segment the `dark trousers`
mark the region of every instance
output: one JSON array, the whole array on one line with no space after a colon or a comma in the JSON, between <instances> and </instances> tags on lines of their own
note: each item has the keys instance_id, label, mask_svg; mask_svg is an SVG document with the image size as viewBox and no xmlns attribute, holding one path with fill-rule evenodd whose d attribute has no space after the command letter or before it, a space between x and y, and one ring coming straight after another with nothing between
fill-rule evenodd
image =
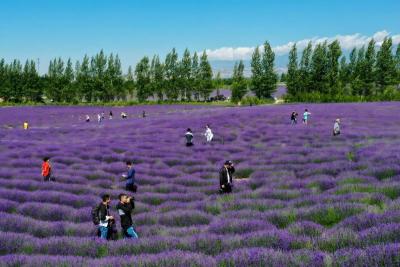
<instances>
[{"instance_id":1,"label":"dark trousers","mask_svg":"<svg viewBox=\"0 0 400 267\"><path fill-rule=\"evenodd\" d=\"M230 183L226 184L225 184L223 189L221 186L219 192L222 194L227 193L231 193L232 191L232 187Z\"/></svg>"},{"instance_id":2,"label":"dark trousers","mask_svg":"<svg viewBox=\"0 0 400 267\"><path fill-rule=\"evenodd\" d=\"M137 185L133 184L126 184L126 190L129 191L133 192L137 192Z\"/></svg>"},{"instance_id":3,"label":"dark trousers","mask_svg":"<svg viewBox=\"0 0 400 267\"><path fill-rule=\"evenodd\" d=\"M51 176L51 174L48 175L43 177L44 179L44 181L55 181L55 178Z\"/></svg>"},{"instance_id":4,"label":"dark trousers","mask_svg":"<svg viewBox=\"0 0 400 267\"><path fill-rule=\"evenodd\" d=\"M186 143L186 146L189 147L195 145L192 143Z\"/></svg>"}]
</instances>

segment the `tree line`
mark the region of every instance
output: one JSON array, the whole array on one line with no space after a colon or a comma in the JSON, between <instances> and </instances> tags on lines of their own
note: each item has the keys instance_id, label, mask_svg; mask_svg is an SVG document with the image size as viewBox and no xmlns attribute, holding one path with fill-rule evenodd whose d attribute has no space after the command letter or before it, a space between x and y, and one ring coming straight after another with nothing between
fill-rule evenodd
<instances>
[{"instance_id":1,"label":"tree line","mask_svg":"<svg viewBox=\"0 0 400 267\"><path fill-rule=\"evenodd\" d=\"M142 102L152 97L162 100L176 101L181 100L206 100L220 80L219 75L214 80L212 69L205 52L199 57L196 52L191 56L189 50L185 50L183 57L179 60L177 51L173 48L162 63L158 55L153 56L151 60L146 56L139 61L134 70L130 66L127 73L123 74L119 57L112 54L107 56L102 50L93 57L84 56L82 60L74 63L69 59L65 62L60 58L56 58L50 61L48 71L45 75L39 75L36 64L33 60L27 60L23 66L19 60L15 60L7 64L4 59L0 59L0 98L6 102L22 103L31 102L75 103L86 102L90 103L102 101L100 102L125 101L134 94L138 101Z\"/></svg>"},{"instance_id":2,"label":"tree line","mask_svg":"<svg viewBox=\"0 0 400 267\"><path fill-rule=\"evenodd\" d=\"M303 51L299 62L296 44L293 45L289 54L288 72L284 77L288 90L287 99L294 101L340 101L348 99L353 100L385 100L400 99L399 87L400 81L400 43L395 52L391 38L385 38L378 50L375 40L371 39L366 47L356 48L352 49L347 59L343 53L339 41L336 40L330 43L326 42L320 43L313 48L310 42Z\"/></svg>"},{"instance_id":3,"label":"tree line","mask_svg":"<svg viewBox=\"0 0 400 267\"><path fill-rule=\"evenodd\" d=\"M6 64L4 59L0 59L0 97L3 101L19 103L32 102L81 103L125 101L134 97L140 102L150 99L173 101L203 101L208 99L213 90L227 85L232 89L232 102L240 102L250 90L257 100L271 99L279 79L274 67L275 55L269 43L265 42L263 46L255 48L251 58L251 78L244 77L244 64L242 60L234 64L232 78L222 79L219 72L215 78L205 50L200 56L195 52L193 56L187 48L180 59L175 49L169 52L163 61L157 54L151 57L145 56L137 63L134 69L130 66L126 74L123 74L119 57L113 54L105 55L103 50L91 57L85 55L81 61L73 63L70 58L65 62L60 58L51 59L46 75L39 75L34 60L27 60L23 66L18 59ZM378 49L373 38L366 47L354 48L347 59L343 54L339 41L319 43L314 47L309 43L299 57L296 44L291 48L289 55L288 71L279 78L286 83L288 89L286 99L290 101L304 101L383 100L400 99L398 87L400 83L400 44L394 52L392 38L385 38Z\"/></svg>"}]
</instances>

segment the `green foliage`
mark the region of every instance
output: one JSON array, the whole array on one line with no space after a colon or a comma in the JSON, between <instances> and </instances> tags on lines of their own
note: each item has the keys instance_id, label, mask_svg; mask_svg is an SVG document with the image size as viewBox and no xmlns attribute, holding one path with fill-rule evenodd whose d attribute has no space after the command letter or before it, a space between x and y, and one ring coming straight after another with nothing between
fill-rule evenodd
<instances>
[{"instance_id":1,"label":"green foliage","mask_svg":"<svg viewBox=\"0 0 400 267\"><path fill-rule=\"evenodd\" d=\"M238 62L240 63L235 63L232 80L233 80L232 87L232 99L231 97L232 102L236 103L242 100L242 98L246 95L247 91L247 83L244 77L244 65L242 60Z\"/></svg>"},{"instance_id":2,"label":"green foliage","mask_svg":"<svg viewBox=\"0 0 400 267\"><path fill-rule=\"evenodd\" d=\"M200 92L204 100L208 99L213 89L213 85L212 78L213 76L211 66L208 60L206 52L204 51L200 59L199 72Z\"/></svg>"},{"instance_id":3,"label":"green foliage","mask_svg":"<svg viewBox=\"0 0 400 267\"><path fill-rule=\"evenodd\" d=\"M388 179L396 175L397 173L397 171L392 169L385 169L387 170L383 170L375 173L375 176L378 178L376 179L383 180Z\"/></svg>"},{"instance_id":4,"label":"green foliage","mask_svg":"<svg viewBox=\"0 0 400 267\"><path fill-rule=\"evenodd\" d=\"M244 106L251 106L256 105L271 104L275 102L271 99L261 99L254 96L245 96L240 103Z\"/></svg>"},{"instance_id":5,"label":"green foliage","mask_svg":"<svg viewBox=\"0 0 400 267\"><path fill-rule=\"evenodd\" d=\"M289 53L288 74L286 80L288 91L285 100L289 102L349 102L372 101L396 101L400 99L400 92L398 85L400 82L400 48L397 48L395 56L391 53L393 51L391 38L385 38L378 52L375 51L376 46L375 40L371 39L367 47L355 48L351 51L348 63L346 57L341 55L340 43L336 40L328 44L327 42L317 44L313 50L311 42L303 51L299 67L297 64L297 52L295 44Z\"/></svg>"},{"instance_id":6,"label":"green foliage","mask_svg":"<svg viewBox=\"0 0 400 267\"><path fill-rule=\"evenodd\" d=\"M253 169L249 168L243 168L245 169L240 169L236 170L235 175L238 178L249 178L250 176L254 171Z\"/></svg>"},{"instance_id":7,"label":"green foliage","mask_svg":"<svg viewBox=\"0 0 400 267\"><path fill-rule=\"evenodd\" d=\"M297 49L296 44L294 44L289 54L289 59L287 76L286 78L287 92L289 95L293 95L293 96L297 94L299 89L299 75L297 57Z\"/></svg>"},{"instance_id":8,"label":"green foliage","mask_svg":"<svg viewBox=\"0 0 400 267\"><path fill-rule=\"evenodd\" d=\"M113 54L107 55L102 51L91 57L85 55L81 61L77 61L74 68L71 58L64 62L62 58L55 58L50 61L48 72L41 77L33 60L27 60L24 65L18 60L7 63L4 59L0 59L0 105L49 103L58 104L77 104L82 103L99 105L104 104L123 105L141 103L146 103L150 97L156 97L159 102L174 103L178 101L199 101L208 99L213 89L230 86L232 90L232 103L240 102L246 105L254 105L267 103L276 88L278 77L274 70L275 55L269 43L265 42L262 48L256 47L251 58L251 80L247 81L243 74L244 67L243 62L236 63L232 78L224 79L218 74L215 79L206 52L202 53L200 60L196 52L191 56L189 49L185 50L180 60L175 49L168 53L163 63L156 54L151 60L146 56L136 65L135 72L129 67L127 74L123 75L119 56ZM400 101L400 45L393 47L392 38L386 37L379 48L372 38L366 47L354 48L347 59L343 55L338 40L316 44L314 50L311 41L302 52L300 62L298 62L298 51L295 43L289 54L288 72L282 74L281 81L286 82L288 90L285 100L289 102L348 102L371 101ZM245 97L248 87L256 97Z\"/></svg>"},{"instance_id":9,"label":"green foliage","mask_svg":"<svg viewBox=\"0 0 400 267\"><path fill-rule=\"evenodd\" d=\"M147 57L143 57L136 66L135 71L136 81L137 97L140 103L141 102L142 102L152 95L150 83L150 73L149 58Z\"/></svg>"},{"instance_id":10,"label":"green foliage","mask_svg":"<svg viewBox=\"0 0 400 267\"><path fill-rule=\"evenodd\" d=\"M278 77L274 70L274 65L275 55L269 43L265 41L263 48L263 54L261 55L258 47L257 46L252 56L251 65L252 76L251 88L252 92L260 99L271 98L273 93L276 89Z\"/></svg>"},{"instance_id":11,"label":"green foliage","mask_svg":"<svg viewBox=\"0 0 400 267\"><path fill-rule=\"evenodd\" d=\"M221 212L221 205L218 203L215 204L207 205L205 209L206 209L206 212L211 214L214 215L219 215Z\"/></svg>"}]
</instances>

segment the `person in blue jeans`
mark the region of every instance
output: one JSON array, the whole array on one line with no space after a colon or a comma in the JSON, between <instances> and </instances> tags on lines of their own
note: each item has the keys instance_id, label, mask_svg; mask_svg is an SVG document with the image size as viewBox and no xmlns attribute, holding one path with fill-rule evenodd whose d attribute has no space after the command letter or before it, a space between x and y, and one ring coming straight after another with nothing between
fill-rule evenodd
<instances>
[{"instance_id":1,"label":"person in blue jeans","mask_svg":"<svg viewBox=\"0 0 400 267\"><path fill-rule=\"evenodd\" d=\"M308 110L309 109L305 109L304 113L303 114L303 124L307 125L308 123L309 118L311 114Z\"/></svg>"},{"instance_id":2,"label":"person in blue jeans","mask_svg":"<svg viewBox=\"0 0 400 267\"><path fill-rule=\"evenodd\" d=\"M133 168L133 164L131 161L127 161L126 164L127 168L127 172L126 176L124 173L123 178L127 179L126 180L126 190L128 191L135 192L137 191L137 187L135 177L135 169Z\"/></svg>"},{"instance_id":3,"label":"person in blue jeans","mask_svg":"<svg viewBox=\"0 0 400 267\"><path fill-rule=\"evenodd\" d=\"M134 200L134 198L126 195L127 194L120 194L119 197L119 202L116 207L117 210L120 216L122 231L123 229L123 235L127 238L134 238L132 239L138 238L138 236L133 226L133 223L131 215L132 211L135 207Z\"/></svg>"},{"instance_id":4,"label":"person in blue jeans","mask_svg":"<svg viewBox=\"0 0 400 267\"><path fill-rule=\"evenodd\" d=\"M98 225L100 233L100 237L107 240L108 233L109 227L108 229L109 221L113 220L113 216L110 216L109 209L109 204L111 200L110 195L106 194L102 196L102 201L99 206L98 213L99 211L98 217L99 215L99 225Z\"/></svg>"}]
</instances>

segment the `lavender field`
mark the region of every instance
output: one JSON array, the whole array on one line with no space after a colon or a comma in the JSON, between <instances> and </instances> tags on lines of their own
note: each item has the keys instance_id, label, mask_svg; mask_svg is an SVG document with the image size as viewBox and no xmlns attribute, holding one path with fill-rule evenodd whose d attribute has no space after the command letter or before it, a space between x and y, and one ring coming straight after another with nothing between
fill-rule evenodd
<instances>
[{"instance_id":1,"label":"lavender field","mask_svg":"<svg viewBox=\"0 0 400 267\"><path fill-rule=\"evenodd\" d=\"M97 107L24 107L0 109L0 266L272 266L400 266L400 103L389 103L292 105L240 107L193 106L177 105L112 108L116 116L122 111L128 112L128 119L122 120L117 116L98 125L94 115L104 110ZM125 172L125 160L133 160L139 188L135 194L136 204L133 220L140 238L136 240L103 241L95 236L96 229L91 220L90 209L100 202L100 194L110 193L112 197L112 212L119 228L119 217L115 209L118 194L125 192L121 174ZM236 168L233 194L219 195L218 170L226 159L234 161ZM45 155L50 157L57 182L43 182L40 172L41 160ZM309 125L290 125L290 114L294 109L300 114L307 107L312 114ZM189 126L194 132L194 147L185 147L184 132ZM203 134L205 124L210 124L215 137L211 144L206 144ZM342 119L342 136L332 137L333 122L337 117ZM25 131L21 127L24 120L29 121L30 129ZM89 124L84 121L85 114L90 114L93 119ZM147 118L141 118L142 110L146 110Z\"/></svg>"}]
</instances>

